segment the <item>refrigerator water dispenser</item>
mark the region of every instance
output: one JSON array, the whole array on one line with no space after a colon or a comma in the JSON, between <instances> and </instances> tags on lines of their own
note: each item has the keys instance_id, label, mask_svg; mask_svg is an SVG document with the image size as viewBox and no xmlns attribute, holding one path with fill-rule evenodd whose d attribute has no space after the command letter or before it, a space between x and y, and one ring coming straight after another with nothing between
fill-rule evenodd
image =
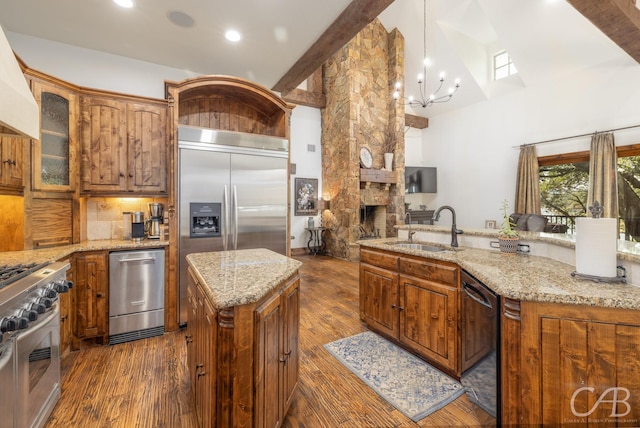
<instances>
[{"instance_id":1,"label":"refrigerator water dispenser","mask_svg":"<svg viewBox=\"0 0 640 428\"><path fill-rule=\"evenodd\" d=\"M190 215L191 219L190 236L192 238L219 237L221 236L221 203L190 203Z\"/></svg>"}]
</instances>

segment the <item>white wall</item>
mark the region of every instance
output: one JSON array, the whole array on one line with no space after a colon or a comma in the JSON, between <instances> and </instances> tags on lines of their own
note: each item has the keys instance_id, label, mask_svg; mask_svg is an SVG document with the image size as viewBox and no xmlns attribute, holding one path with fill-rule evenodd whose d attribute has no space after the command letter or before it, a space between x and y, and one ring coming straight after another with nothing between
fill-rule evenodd
<instances>
[{"instance_id":1,"label":"white wall","mask_svg":"<svg viewBox=\"0 0 640 428\"><path fill-rule=\"evenodd\" d=\"M291 163L296 165L296 173L291 175L291 210L290 214L291 222L291 233L292 237L291 248L306 248L310 233L306 231L308 216L295 216L296 193L294 188L295 184L295 178L318 178L318 196L322 198L322 188L321 135L321 114L319 109L299 106L293 109L291 125ZM320 226L320 213L314 217L314 226ZM313 146L314 151L309 151L308 146Z\"/></svg>"},{"instance_id":2,"label":"white wall","mask_svg":"<svg viewBox=\"0 0 640 428\"><path fill-rule=\"evenodd\" d=\"M176 69L146 62L55 42L16 33L8 32L7 37L13 50L29 67L46 73L74 84L85 87L112 91L141 96L164 99L164 80L177 81L196 76L186 70Z\"/></svg>"},{"instance_id":3,"label":"white wall","mask_svg":"<svg viewBox=\"0 0 640 428\"><path fill-rule=\"evenodd\" d=\"M107 90L128 94L164 99L164 80L178 81L195 76L186 71L72 46L14 33L7 33L7 37L13 50L29 67L83 87ZM321 196L321 152L320 145L321 127L320 110L299 106L293 109L291 121L291 162L296 164L297 173L291 177L292 189L295 177L318 178ZM290 243L292 248L306 247L308 238L305 230L307 217L294 216L292 207L291 218L291 235L296 238ZM307 145L315 145L315 152L308 152ZM319 224L318 216L315 224Z\"/></svg>"},{"instance_id":4,"label":"white wall","mask_svg":"<svg viewBox=\"0 0 640 428\"><path fill-rule=\"evenodd\" d=\"M519 150L513 146L640 124L640 66L625 64L607 64L576 72L566 78L551 80L537 86L525 87L466 108L430 117L429 127L423 131L423 154L429 165L438 167L438 192L434 201L436 205L452 205L456 210L458 227L484 228L484 220L498 220L500 204L506 197L513 208ZM589 149L590 136L537 146L538 156ZM617 146L640 142L640 128L631 130L614 132ZM451 220L448 213L443 213L439 225L449 225Z\"/></svg>"}]
</instances>

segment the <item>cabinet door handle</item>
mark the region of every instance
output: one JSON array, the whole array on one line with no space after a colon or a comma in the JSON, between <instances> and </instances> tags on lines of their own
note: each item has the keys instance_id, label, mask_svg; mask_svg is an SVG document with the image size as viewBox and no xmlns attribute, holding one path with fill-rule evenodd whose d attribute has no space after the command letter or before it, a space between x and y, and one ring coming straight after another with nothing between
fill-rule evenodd
<instances>
[{"instance_id":1,"label":"cabinet door handle","mask_svg":"<svg viewBox=\"0 0 640 428\"><path fill-rule=\"evenodd\" d=\"M7 159L3 161L3 163L7 163L7 164L15 166L16 165L16 161L15 160Z\"/></svg>"},{"instance_id":2,"label":"cabinet door handle","mask_svg":"<svg viewBox=\"0 0 640 428\"><path fill-rule=\"evenodd\" d=\"M203 367L203 363L199 363L201 364L196 364L196 368L202 368Z\"/></svg>"},{"instance_id":3,"label":"cabinet door handle","mask_svg":"<svg viewBox=\"0 0 640 428\"><path fill-rule=\"evenodd\" d=\"M102 298L103 297L103 293L96 293L96 297L98 298Z\"/></svg>"},{"instance_id":4,"label":"cabinet door handle","mask_svg":"<svg viewBox=\"0 0 640 428\"><path fill-rule=\"evenodd\" d=\"M205 372L199 372L201 373L197 373L197 378L199 378L205 375L207 373Z\"/></svg>"},{"instance_id":5,"label":"cabinet door handle","mask_svg":"<svg viewBox=\"0 0 640 428\"><path fill-rule=\"evenodd\" d=\"M395 304L391 304L391 308L394 309L396 308L396 305Z\"/></svg>"},{"instance_id":6,"label":"cabinet door handle","mask_svg":"<svg viewBox=\"0 0 640 428\"><path fill-rule=\"evenodd\" d=\"M400 306L399 309L401 311L405 310L404 309L404 307Z\"/></svg>"}]
</instances>

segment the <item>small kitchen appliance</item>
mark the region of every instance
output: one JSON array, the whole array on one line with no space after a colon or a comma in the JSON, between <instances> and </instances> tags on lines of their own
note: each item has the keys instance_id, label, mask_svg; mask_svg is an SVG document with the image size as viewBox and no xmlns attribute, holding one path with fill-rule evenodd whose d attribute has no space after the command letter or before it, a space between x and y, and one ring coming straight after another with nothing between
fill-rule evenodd
<instances>
[{"instance_id":1,"label":"small kitchen appliance","mask_svg":"<svg viewBox=\"0 0 640 428\"><path fill-rule=\"evenodd\" d=\"M145 236L145 229L144 212L141 211L131 212L132 223L131 224L131 238L136 242L140 242Z\"/></svg>"},{"instance_id":2,"label":"small kitchen appliance","mask_svg":"<svg viewBox=\"0 0 640 428\"><path fill-rule=\"evenodd\" d=\"M148 203L149 214L150 218L147 221L147 237L150 239L158 239L162 236L163 213L163 205L160 203Z\"/></svg>"}]
</instances>

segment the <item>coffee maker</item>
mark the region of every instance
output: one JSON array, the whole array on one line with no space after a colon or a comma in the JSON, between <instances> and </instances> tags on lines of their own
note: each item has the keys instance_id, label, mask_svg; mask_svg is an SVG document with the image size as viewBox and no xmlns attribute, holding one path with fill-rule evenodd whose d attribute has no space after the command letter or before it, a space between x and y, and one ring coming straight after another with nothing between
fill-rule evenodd
<instances>
[{"instance_id":1,"label":"coffee maker","mask_svg":"<svg viewBox=\"0 0 640 428\"><path fill-rule=\"evenodd\" d=\"M147 237L150 239L160 239L162 234L163 214L163 205L159 203L148 203L149 215L150 217L147 221Z\"/></svg>"}]
</instances>

